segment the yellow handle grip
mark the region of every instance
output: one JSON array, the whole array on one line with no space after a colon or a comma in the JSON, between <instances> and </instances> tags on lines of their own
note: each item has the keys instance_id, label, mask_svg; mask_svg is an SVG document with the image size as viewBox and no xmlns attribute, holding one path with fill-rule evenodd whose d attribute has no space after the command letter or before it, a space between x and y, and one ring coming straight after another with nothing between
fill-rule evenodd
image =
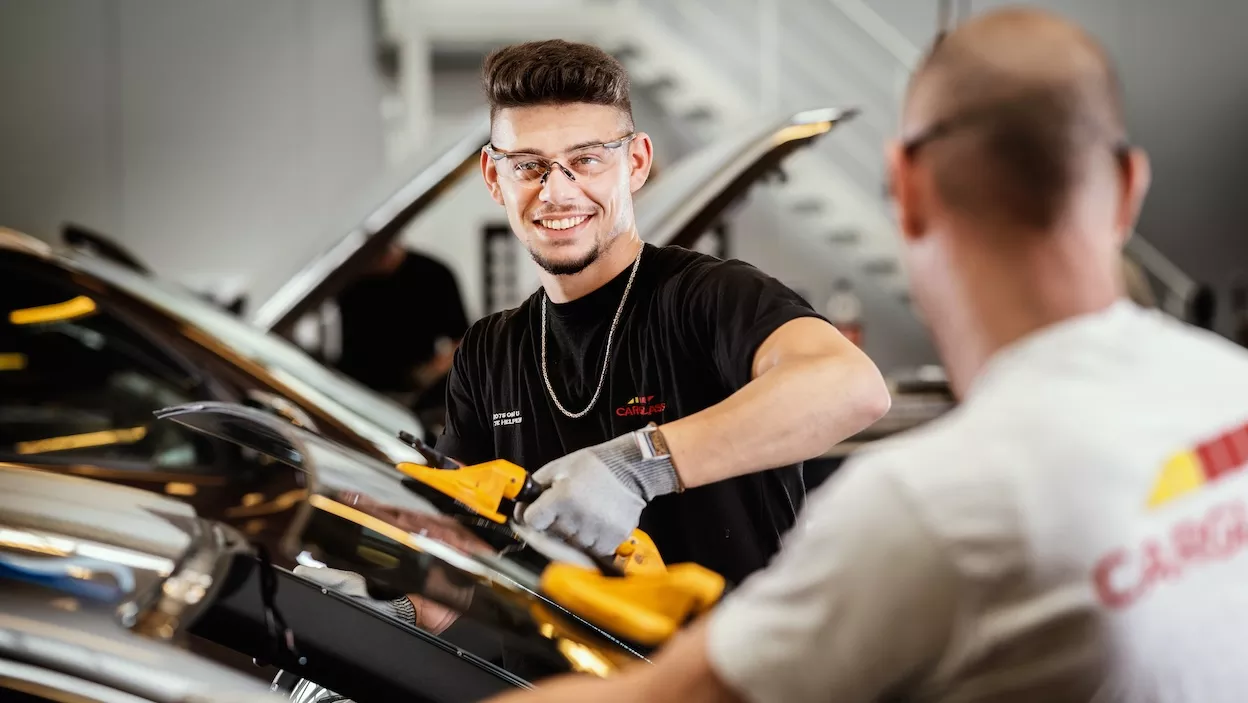
<instances>
[{"instance_id":1,"label":"yellow handle grip","mask_svg":"<svg viewBox=\"0 0 1248 703\"><path fill-rule=\"evenodd\" d=\"M496 460L455 469L440 469L420 464L405 462L396 465L400 472L435 489L458 502L467 510L500 524L506 523L506 517L498 511L503 498L514 499L524 491L530 479L528 474L522 467L505 460ZM634 530L629 539L617 549L615 563L626 573L660 573L665 570L665 565L652 539L641 530Z\"/></svg>"},{"instance_id":2,"label":"yellow handle grip","mask_svg":"<svg viewBox=\"0 0 1248 703\"><path fill-rule=\"evenodd\" d=\"M400 472L435 489L460 503L467 510L501 524L506 523L506 517L498 512L503 497L514 497L521 490L528 475L521 467L504 460L495 461L454 469L440 469L420 464L405 462L396 465Z\"/></svg>"},{"instance_id":3,"label":"yellow handle grip","mask_svg":"<svg viewBox=\"0 0 1248 703\"><path fill-rule=\"evenodd\" d=\"M557 563L546 567L541 578L541 589L545 595L573 612L619 636L638 644L649 646L659 645L678 631L684 624L713 607L723 593L725 582L722 576L693 563L676 564L659 573L631 574L623 578L607 576L576 565Z\"/></svg>"}]
</instances>

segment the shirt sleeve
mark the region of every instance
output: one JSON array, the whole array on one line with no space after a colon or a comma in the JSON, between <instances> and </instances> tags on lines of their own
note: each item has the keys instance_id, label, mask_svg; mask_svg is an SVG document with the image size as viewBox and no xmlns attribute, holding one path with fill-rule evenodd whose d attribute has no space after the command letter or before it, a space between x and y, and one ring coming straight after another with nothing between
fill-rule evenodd
<instances>
[{"instance_id":1,"label":"shirt sleeve","mask_svg":"<svg viewBox=\"0 0 1248 703\"><path fill-rule=\"evenodd\" d=\"M690 338L700 343L712 359L720 376L729 388L739 388L752 380L754 356L757 350L772 333L789 321L804 317L822 317L799 295L776 279L747 263L737 260L726 260L693 267L675 289L676 297L672 302L682 312L688 326L692 328Z\"/></svg>"},{"instance_id":2,"label":"shirt sleeve","mask_svg":"<svg viewBox=\"0 0 1248 703\"><path fill-rule=\"evenodd\" d=\"M711 664L719 677L745 699L754 703L812 700L833 701L867 701L904 693L898 687L919 677L940 658L951 630L958 588L956 572L936 542L925 531L894 481L881 468L850 463L815 493L772 565L748 578L711 616L707 638Z\"/></svg>"},{"instance_id":3,"label":"shirt sleeve","mask_svg":"<svg viewBox=\"0 0 1248 703\"><path fill-rule=\"evenodd\" d=\"M480 377L480 368L478 364L476 344L466 334L464 341L456 350L447 380L445 426L435 446L440 452L466 463L479 463L493 459L494 447L492 433L483 420L481 400L472 379Z\"/></svg>"}]
</instances>

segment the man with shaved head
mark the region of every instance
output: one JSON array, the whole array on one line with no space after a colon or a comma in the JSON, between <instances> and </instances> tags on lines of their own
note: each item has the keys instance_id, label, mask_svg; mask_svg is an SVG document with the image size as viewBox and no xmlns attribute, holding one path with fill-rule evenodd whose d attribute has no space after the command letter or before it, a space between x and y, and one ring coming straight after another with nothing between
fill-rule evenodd
<instances>
[{"instance_id":1,"label":"man with shaved head","mask_svg":"<svg viewBox=\"0 0 1248 703\"><path fill-rule=\"evenodd\" d=\"M540 700L747 701L1242 701L1248 689L1248 355L1225 340L1139 307L1125 296L1120 248L1130 234L1150 179L1146 155L1127 144L1117 79L1103 51L1081 30L1050 14L1012 8L984 15L943 37L917 69L907 93L900 141L888 150L890 177L914 300L933 334L961 406L936 422L863 450L814 495L778 557L656 656L655 663L605 681L567 680L539 688Z\"/></svg>"}]
</instances>

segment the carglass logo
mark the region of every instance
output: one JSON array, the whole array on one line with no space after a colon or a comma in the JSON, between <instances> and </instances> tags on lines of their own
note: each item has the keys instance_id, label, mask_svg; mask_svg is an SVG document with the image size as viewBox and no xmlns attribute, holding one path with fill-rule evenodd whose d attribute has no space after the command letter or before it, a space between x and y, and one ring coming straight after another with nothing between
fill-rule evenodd
<instances>
[{"instance_id":1,"label":"carglass logo","mask_svg":"<svg viewBox=\"0 0 1248 703\"><path fill-rule=\"evenodd\" d=\"M1137 543L1114 549L1100 558L1094 567L1092 576L1095 589L1101 603L1112 609L1128 608L1153 590L1166 584L1179 582L1191 572L1239 557L1248 549L1248 506L1242 497L1231 494L1226 499L1204 506L1200 512L1188 510L1167 519L1165 524ZM1177 452L1168 458L1159 472L1147 501L1149 512L1169 506L1202 489L1217 487L1219 483L1242 473L1248 462L1248 425L1242 425L1191 448Z\"/></svg>"},{"instance_id":2,"label":"carglass logo","mask_svg":"<svg viewBox=\"0 0 1248 703\"><path fill-rule=\"evenodd\" d=\"M615 412L618 416L624 417L633 416L644 416L663 413L667 405L663 402L655 402L655 396L639 396L631 398L625 405L616 409Z\"/></svg>"}]
</instances>

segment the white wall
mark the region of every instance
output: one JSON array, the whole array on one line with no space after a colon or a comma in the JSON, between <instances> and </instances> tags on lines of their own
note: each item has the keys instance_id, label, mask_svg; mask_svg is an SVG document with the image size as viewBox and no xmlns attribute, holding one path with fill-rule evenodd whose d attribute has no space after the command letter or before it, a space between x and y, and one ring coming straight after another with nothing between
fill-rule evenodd
<instances>
[{"instance_id":1,"label":"white wall","mask_svg":"<svg viewBox=\"0 0 1248 703\"><path fill-rule=\"evenodd\" d=\"M0 162L7 165L0 190L0 222L45 238L56 238L61 221L73 219L113 235L163 274L196 285L230 282L263 296L278 284L264 273L288 257L309 258L307 239L351 192L380 173L384 163L379 84L374 73L367 0L217 0L213 2L136 0L0 0Z\"/></svg>"},{"instance_id":2,"label":"white wall","mask_svg":"<svg viewBox=\"0 0 1248 703\"><path fill-rule=\"evenodd\" d=\"M118 114L114 104L118 92L115 50L115 3L65 0L42 2L0 0L0 125L0 225L50 237L63 220L76 220L116 232L122 223Z\"/></svg>"}]
</instances>

